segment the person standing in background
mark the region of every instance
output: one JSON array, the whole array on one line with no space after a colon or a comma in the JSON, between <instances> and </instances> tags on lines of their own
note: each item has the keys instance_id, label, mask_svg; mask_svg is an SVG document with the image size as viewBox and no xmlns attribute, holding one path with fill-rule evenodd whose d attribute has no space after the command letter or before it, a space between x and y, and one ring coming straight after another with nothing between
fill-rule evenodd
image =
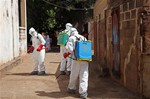
<instances>
[{"instance_id":1,"label":"person standing in background","mask_svg":"<svg viewBox=\"0 0 150 99\"><path fill-rule=\"evenodd\" d=\"M46 38L46 48L47 46L46 52L49 52L51 49L51 41L49 35L47 35Z\"/></svg>"}]
</instances>

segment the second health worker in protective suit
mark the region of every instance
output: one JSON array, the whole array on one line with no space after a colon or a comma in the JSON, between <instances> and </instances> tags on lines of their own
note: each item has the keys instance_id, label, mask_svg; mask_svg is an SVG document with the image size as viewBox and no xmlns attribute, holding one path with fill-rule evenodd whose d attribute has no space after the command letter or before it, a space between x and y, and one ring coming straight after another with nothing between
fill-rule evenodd
<instances>
[{"instance_id":1,"label":"second health worker in protective suit","mask_svg":"<svg viewBox=\"0 0 150 99\"><path fill-rule=\"evenodd\" d=\"M61 75L65 75L66 74L65 69L67 69L67 74L70 75L71 69L71 59L69 57L65 58L64 59L63 55L66 51L65 47L64 46L60 46L60 53L62 57L60 67L60 73ZM70 36L70 31L72 27L72 24L70 23L66 23L66 29L63 31L65 32L69 35L67 36Z\"/></svg>"},{"instance_id":2,"label":"second health worker in protective suit","mask_svg":"<svg viewBox=\"0 0 150 99\"><path fill-rule=\"evenodd\" d=\"M45 56L45 46L44 46L46 42L41 34L37 33L34 28L30 28L29 33L32 37L31 40L32 38L32 45L27 52L27 53L31 53L33 50L33 58L35 63L34 66L34 70L30 73L33 75L38 75L36 74L40 75L44 75L45 73L45 66L44 62Z\"/></svg>"},{"instance_id":3,"label":"second health worker in protective suit","mask_svg":"<svg viewBox=\"0 0 150 99\"><path fill-rule=\"evenodd\" d=\"M71 93L75 93L76 89L77 82L78 80L78 76L79 78L79 92L80 96L82 99L86 99L88 94L87 95L88 83L88 75L89 77L88 67L89 65L87 61L78 61L74 58L76 58L75 53L74 53L76 49L75 48L76 41L78 41L78 39L81 40L86 40L86 38L79 34L78 35L78 31L74 28L72 28L71 31L71 36L70 36L68 41L66 45L66 48L68 52L64 54L64 57L67 57L71 52L72 54L72 59L73 59L75 60L72 60L71 71L71 72L68 88L68 92Z\"/></svg>"}]
</instances>

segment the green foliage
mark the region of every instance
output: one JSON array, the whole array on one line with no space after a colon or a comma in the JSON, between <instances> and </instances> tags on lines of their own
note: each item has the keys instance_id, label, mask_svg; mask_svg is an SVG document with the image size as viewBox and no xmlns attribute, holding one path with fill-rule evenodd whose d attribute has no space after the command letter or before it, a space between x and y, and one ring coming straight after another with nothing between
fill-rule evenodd
<instances>
[{"instance_id":1,"label":"green foliage","mask_svg":"<svg viewBox=\"0 0 150 99\"><path fill-rule=\"evenodd\" d=\"M92 0L27 0L27 20L28 28L33 27L38 30L41 31L48 31L54 29L59 29L64 28L65 24L68 22L75 24L75 23L79 22L83 22L88 17L92 17L87 14L90 10L86 8L91 8L92 4Z\"/></svg>"},{"instance_id":2,"label":"green foliage","mask_svg":"<svg viewBox=\"0 0 150 99\"><path fill-rule=\"evenodd\" d=\"M46 31L51 29L54 28L57 23L56 20L55 15L56 17L56 12L57 8L53 6L48 6L50 5L46 3L41 0L27 0L27 18L28 28L33 27L40 31Z\"/></svg>"},{"instance_id":3,"label":"green foliage","mask_svg":"<svg viewBox=\"0 0 150 99\"><path fill-rule=\"evenodd\" d=\"M56 14L56 11L53 9L49 10L47 10L47 16L48 14L49 18L48 17L46 21L47 27L47 29L51 29L54 28L57 23L55 18Z\"/></svg>"}]
</instances>

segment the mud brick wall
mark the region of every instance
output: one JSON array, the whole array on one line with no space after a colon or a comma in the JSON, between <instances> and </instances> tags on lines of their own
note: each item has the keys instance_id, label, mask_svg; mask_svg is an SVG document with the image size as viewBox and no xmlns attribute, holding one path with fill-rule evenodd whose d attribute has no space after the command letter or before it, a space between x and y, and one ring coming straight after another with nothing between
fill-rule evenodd
<instances>
[{"instance_id":1,"label":"mud brick wall","mask_svg":"<svg viewBox=\"0 0 150 99\"><path fill-rule=\"evenodd\" d=\"M143 7L144 11L148 12L144 15L146 17L143 22L145 23L143 23L144 27L144 31L141 33L144 34L142 38L143 38L143 46L144 44L143 48L142 55L141 54L142 58L141 67L143 71L142 72L142 91L143 95L149 99L150 97L150 0L146 0L148 1L144 2L144 7L145 5L144 9Z\"/></svg>"},{"instance_id":2,"label":"mud brick wall","mask_svg":"<svg viewBox=\"0 0 150 99\"><path fill-rule=\"evenodd\" d=\"M131 90L135 92L135 91L139 92L140 90L140 83L138 74L139 58L139 48L138 43L139 45L138 39L139 41L139 35L137 29L138 31L137 17L138 19L137 12L137 4L136 0L133 0L131 1L120 5L120 43L121 41L120 46L121 62L121 66L122 80L124 85Z\"/></svg>"},{"instance_id":3,"label":"mud brick wall","mask_svg":"<svg viewBox=\"0 0 150 99\"><path fill-rule=\"evenodd\" d=\"M100 64L106 64L106 31L105 27L106 29L105 22L106 22L105 17L105 12L107 8L107 0L100 0L98 3L97 1L94 7L94 9L97 9L95 10L94 11L94 20L97 24L97 33L95 39L96 37L96 41L95 48L96 49L94 53L95 53L96 57Z\"/></svg>"},{"instance_id":4,"label":"mud brick wall","mask_svg":"<svg viewBox=\"0 0 150 99\"><path fill-rule=\"evenodd\" d=\"M150 6L150 0L107 0L109 1L103 0L97 0L94 7L94 21L97 22L97 27L96 44L95 42L96 49L95 53L97 57L96 57L98 61L106 63L106 64L109 69L112 78L123 85L129 89L133 92L142 94L147 97L150 97L150 89L149 85L150 81L150 70L149 65L150 67L150 61L149 63L150 58L149 54L141 54L141 32L140 15L140 11L143 7L144 6ZM120 49L120 61L121 77L119 80L114 77L113 76L112 72L113 60L113 54L112 47L113 49L112 42L112 13L114 8L118 8L119 10L119 37L120 45L119 43ZM149 34L149 30L150 24L146 25L146 32L144 33L147 38L150 38ZM143 41L145 45L148 45L147 41ZM147 23L150 22L150 21L147 21ZM150 51L146 51L149 53ZM149 17L148 20L150 19Z\"/></svg>"}]
</instances>

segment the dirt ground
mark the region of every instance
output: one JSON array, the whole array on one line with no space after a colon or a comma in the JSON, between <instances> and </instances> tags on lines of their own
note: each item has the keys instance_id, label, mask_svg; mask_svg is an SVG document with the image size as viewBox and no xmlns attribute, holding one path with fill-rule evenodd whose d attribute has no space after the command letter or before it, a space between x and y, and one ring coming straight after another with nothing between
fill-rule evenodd
<instances>
[{"instance_id":1,"label":"dirt ground","mask_svg":"<svg viewBox=\"0 0 150 99\"><path fill-rule=\"evenodd\" d=\"M68 94L66 91L69 79L69 77L65 75L61 75L57 80L56 77L57 77L59 72L60 56L59 52L55 51L56 52L50 51L52 52L46 53L45 65L46 63L46 73L48 73L44 76L32 75L30 75L30 73L33 69L33 60L31 54L23 57L23 60L19 65L5 73L3 77L1 78L0 79L0 99L80 99L78 93L74 95ZM138 99L138 97L120 85L116 83L108 77L99 77L99 71L95 71L94 66L98 65L94 63L94 60L91 64L90 62L89 73L90 71L89 80L88 99Z\"/></svg>"}]
</instances>

